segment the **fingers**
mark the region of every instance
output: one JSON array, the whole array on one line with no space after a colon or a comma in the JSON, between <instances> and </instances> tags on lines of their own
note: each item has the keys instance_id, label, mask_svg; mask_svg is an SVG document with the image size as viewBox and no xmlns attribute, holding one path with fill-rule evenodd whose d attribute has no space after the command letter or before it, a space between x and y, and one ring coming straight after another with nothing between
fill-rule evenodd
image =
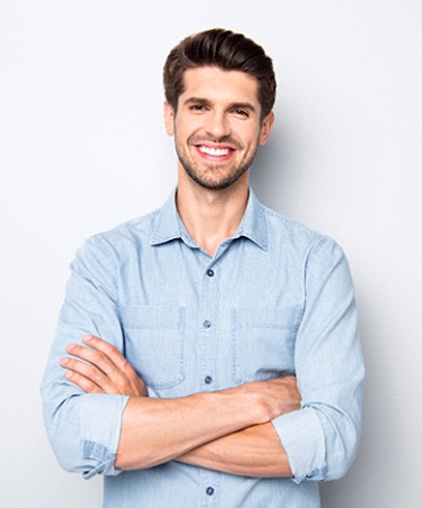
<instances>
[{"instance_id":1,"label":"fingers","mask_svg":"<svg viewBox=\"0 0 422 508\"><path fill-rule=\"evenodd\" d=\"M266 397L266 399L274 410L277 415L300 409L301 405L301 395L297 388L297 381L295 376L285 376L278 378L274 378L267 381L263 382L261 387Z\"/></svg>"},{"instance_id":2,"label":"fingers","mask_svg":"<svg viewBox=\"0 0 422 508\"><path fill-rule=\"evenodd\" d=\"M148 396L145 384L130 364L114 346L95 336L87 335L82 338L87 346L76 344L69 344L66 349L73 357L66 357L61 359L60 364L67 370L65 376L88 393L100 393L119 394L133 396Z\"/></svg>"},{"instance_id":3,"label":"fingers","mask_svg":"<svg viewBox=\"0 0 422 508\"><path fill-rule=\"evenodd\" d=\"M271 387L271 385L277 389L283 389L297 391L297 381L296 376L288 375L290 376L287 376L276 378L271 379L267 381L264 382L268 383Z\"/></svg>"},{"instance_id":4,"label":"fingers","mask_svg":"<svg viewBox=\"0 0 422 508\"><path fill-rule=\"evenodd\" d=\"M71 358L64 357L60 361L61 366L67 369L65 376L70 380L82 388L89 393L96 393L103 392L111 386L108 378L101 369L98 368L94 365Z\"/></svg>"},{"instance_id":5,"label":"fingers","mask_svg":"<svg viewBox=\"0 0 422 508\"><path fill-rule=\"evenodd\" d=\"M124 375L107 355L98 349L94 349L75 344L70 344L66 349L68 353L72 354L74 358L62 358L60 364L67 369L66 377L89 393L95 393L100 391L104 393L117 393L116 385L120 385L124 383L122 379ZM104 347L105 342L100 339L94 341L90 339L84 338L84 342L90 345L100 347L105 351L109 351L115 360L122 363L118 356L120 353L109 348Z\"/></svg>"},{"instance_id":6,"label":"fingers","mask_svg":"<svg viewBox=\"0 0 422 508\"><path fill-rule=\"evenodd\" d=\"M82 340L89 346L102 353L119 369L124 370L128 362L124 357L118 350L118 349L111 344L95 336L91 335L85 335Z\"/></svg>"},{"instance_id":7,"label":"fingers","mask_svg":"<svg viewBox=\"0 0 422 508\"><path fill-rule=\"evenodd\" d=\"M92 358L85 358L86 360L98 365L107 375L117 375L122 374L132 379L137 379L138 375L131 365L115 346L93 335L85 335L82 340L90 347L102 354L104 356L94 354L89 356ZM73 351L72 354L76 354Z\"/></svg>"},{"instance_id":8,"label":"fingers","mask_svg":"<svg viewBox=\"0 0 422 508\"><path fill-rule=\"evenodd\" d=\"M117 367L107 354L96 348L94 350L95 344L83 339L91 347L86 347L82 345L74 344L69 344L65 350L73 356L83 360L96 367L96 369L109 376L114 374L117 369ZM99 375L99 372L95 372L92 369L92 374ZM73 361L70 365L76 365ZM87 364L81 364L81 368ZM84 375L88 374L84 371Z\"/></svg>"},{"instance_id":9,"label":"fingers","mask_svg":"<svg viewBox=\"0 0 422 508\"><path fill-rule=\"evenodd\" d=\"M88 378L82 375L75 370L67 370L65 373L65 377L75 384L81 388L87 393L104 393L104 391L96 384ZM60 363L64 367L69 368L67 364L68 358L63 358Z\"/></svg>"}]
</instances>

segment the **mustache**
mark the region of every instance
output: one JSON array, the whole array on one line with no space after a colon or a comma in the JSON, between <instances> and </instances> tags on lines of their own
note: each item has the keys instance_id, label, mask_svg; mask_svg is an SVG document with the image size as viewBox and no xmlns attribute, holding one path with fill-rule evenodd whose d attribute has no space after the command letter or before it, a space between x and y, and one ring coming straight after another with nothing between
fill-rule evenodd
<instances>
[{"instance_id":1,"label":"mustache","mask_svg":"<svg viewBox=\"0 0 422 508\"><path fill-rule=\"evenodd\" d=\"M210 136L199 136L195 135L188 139L189 144L193 144L196 145L206 143L221 144L225 143L236 149L240 150L244 148L242 144L237 140L228 135L223 136L219 138L214 137Z\"/></svg>"}]
</instances>

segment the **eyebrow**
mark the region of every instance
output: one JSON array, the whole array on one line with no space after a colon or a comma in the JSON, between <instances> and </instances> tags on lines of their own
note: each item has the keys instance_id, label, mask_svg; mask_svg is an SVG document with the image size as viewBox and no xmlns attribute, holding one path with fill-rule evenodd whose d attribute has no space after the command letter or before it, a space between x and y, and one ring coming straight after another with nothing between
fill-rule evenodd
<instances>
[{"instance_id":1,"label":"eyebrow","mask_svg":"<svg viewBox=\"0 0 422 508\"><path fill-rule=\"evenodd\" d=\"M234 102L229 105L229 109L246 109L254 113L256 112L256 109L251 103L247 102ZM210 101L204 98L194 97L190 97L184 101L183 105L196 104L209 105Z\"/></svg>"}]
</instances>

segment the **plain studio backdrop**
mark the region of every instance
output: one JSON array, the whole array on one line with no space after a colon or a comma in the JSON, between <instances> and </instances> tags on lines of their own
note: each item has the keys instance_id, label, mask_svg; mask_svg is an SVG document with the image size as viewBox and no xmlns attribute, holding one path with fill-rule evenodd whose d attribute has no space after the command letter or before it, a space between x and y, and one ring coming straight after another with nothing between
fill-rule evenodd
<instances>
[{"instance_id":1,"label":"plain studio backdrop","mask_svg":"<svg viewBox=\"0 0 422 508\"><path fill-rule=\"evenodd\" d=\"M0 507L62 508L101 507L102 479L87 480L61 470L47 441L43 423L39 387L74 253L89 236L160 207L176 184L176 161L172 139L166 136L162 119L162 67L169 50L187 35L214 26L244 32L262 45L273 59L278 80L278 97L275 108L276 122L269 144L258 155L252 177L253 188L264 203L284 214L336 239L346 252L354 278L367 371L362 440L356 460L346 478L322 486L323 508L415 508L420 506L422 465L421 270L421 109L422 5L421 1L199 1L1 1L0 6L0 234L1 332Z\"/></svg>"}]
</instances>

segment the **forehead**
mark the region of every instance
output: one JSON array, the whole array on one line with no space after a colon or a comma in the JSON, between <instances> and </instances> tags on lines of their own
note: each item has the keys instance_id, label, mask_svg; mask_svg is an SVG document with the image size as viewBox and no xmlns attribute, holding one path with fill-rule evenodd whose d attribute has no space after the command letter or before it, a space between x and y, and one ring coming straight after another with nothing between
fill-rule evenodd
<instances>
[{"instance_id":1,"label":"forehead","mask_svg":"<svg viewBox=\"0 0 422 508\"><path fill-rule=\"evenodd\" d=\"M179 101L187 100L191 97L197 97L212 100L226 100L230 102L241 102L245 101L252 102L259 107L258 96L258 83L256 78L240 71L232 70L223 70L219 68L206 66L186 70L184 74L184 91L179 98Z\"/></svg>"}]
</instances>

